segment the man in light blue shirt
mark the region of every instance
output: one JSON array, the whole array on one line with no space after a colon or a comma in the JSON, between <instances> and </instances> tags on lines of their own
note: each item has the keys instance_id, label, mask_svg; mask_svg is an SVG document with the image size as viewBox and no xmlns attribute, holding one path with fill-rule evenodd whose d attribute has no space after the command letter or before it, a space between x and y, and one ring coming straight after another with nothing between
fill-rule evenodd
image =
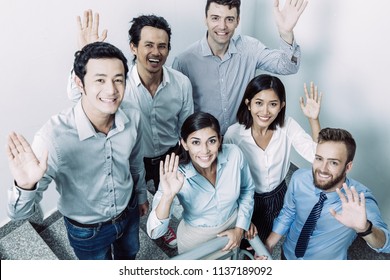
<instances>
[{"instance_id":1,"label":"man in light blue shirt","mask_svg":"<svg viewBox=\"0 0 390 280\"><path fill-rule=\"evenodd\" d=\"M41 200L50 183L54 181L59 194L58 209L64 217L70 243L79 259L134 259L139 249L139 216L147 213L148 207L143 160L141 117L140 112L135 108L119 109L123 98L128 70L127 60L121 51L110 44L97 42L86 46L75 54L74 68L77 84L82 96L75 106L52 117L36 134L31 147L24 137L12 132L8 139L7 152L11 171L15 180L14 185L9 191L8 214L13 219L26 219L35 212L36 206Z\"/></svg>"},{"instance_id":2,"label":"man in light blue shirt","mask_svg":"<svg viewBox=\"0 0 390 280\"><path fill-rule=\"evenodd\" d=\"M141 16L133 18L129 33L131 51L134 57L134 63L130 68L130 73L127 83L122 107L135 106L141 111L142 117L144 152L144 161L146 173L145 181L154 183L154 191L158 189L159 181L159 162L164 159L166 154L170 154L178 145L180 129L184 121L193 111L192 87L188 78L180 72L164 66L171 47L170 43L171 31L169 24L164 18L153 15L141 15ZM95 21L92 17L92 11L88 10L84 14L83 25L79 17L79 43L80 47L92 42L105 40L107 31L103 31L102 36L98 37L99 14L95 14ZM165 243L170 247L176 247L175 232L170 228L163 238ZM68 94L71 100L77 100L80 95L78 89L70 83Z\"/></svg>"},{"instance_id":3,"label":"man in light blue shirt","mask_svg":"<svg viewBox=\"0 0 390 280\"><path fill-rule=\"evenodd\" d=\"M240 20L240 0L208 0L205 7L207 30L206 36L192 45L185 51L175 58L172 67L178 70L190 78L193 89L194 107L195 112L201 111L213 114L221 124L221 131L223 135L229 126L236 122L236 114L247 84L256 75L256 71L263 70L276 74L293 74L298 71L300 63L300 49L294 38L293 30L300 16L306 8L307 2L303 0L293 1L287 1L283 9L279 12L279 1L275 0L274 11L280 37L280 49L269 50L261 41L251 37L240 35L233 37Z\"/></svg>"},{"instance_id":4,"label":"man in light blue shirt","mask_svg":"<svg viewBox=\"0 0 390 280\"><path fill-rule=\"evenodd\" d=\"M350 133L341 129L324 128L319 135L318 144L312 170L301 169L295 172L288 187L283 207L278 217L274 222L273 231L267 239L266 244L271 251L282 236L287 235L283 247L283 256L289 260L297 259L312 260L326 260L347 259L347 250L357 236L363 238L371 248L378 252L390 253L390 233L387 226L382 219L376 200L369 189L362 184L350 178L347 178L347 174L351 169L356 148L356 144ZM325 193L326 197L319 218L311 235L305 252L302 257L297 251L297 243L303 227L313 207L319 199L321 193Z\"/></svg>"}]
</instances>

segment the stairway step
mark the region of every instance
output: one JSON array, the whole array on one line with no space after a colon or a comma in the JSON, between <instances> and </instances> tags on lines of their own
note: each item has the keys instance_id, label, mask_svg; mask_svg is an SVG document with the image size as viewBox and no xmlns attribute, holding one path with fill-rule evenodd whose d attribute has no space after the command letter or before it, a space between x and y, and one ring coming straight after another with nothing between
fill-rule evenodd
<instances>
[{"instance_id":1,"label":"stairway step","mask_svg":"<svg viewBox=\"0 0 390 280\"><path fill-rule=\"evenodd\" d=\"M70 245L69 240L67 235L67 231L62 216L59 219L43 231L40 234L42 238L48 245L55 254L60 260L78 260L71 246Z\"/></svg>"},{"instance_id":2,"label":"stairway step","mask_svg":"<svg viewBox=\"0 0 390 280\"><path fill-rule=\"evenodd\" d=\"M165 260L169 259L169 256L152 240L149 237L141 228L139 233L140 239L140 249L137 255L136 259L139 260Z\"/></svg>"},{"instance_id":3,"label":"stairway step","mask_svg":"<svg viewBox=\"0 0 390 280\"><path fill-rule=\"evenodd\" d=\"M48 246L28 221L26 221L21 225L0 240L0 258L3 260L57 260L58 258Z\"/></svg>"}]
</instances>

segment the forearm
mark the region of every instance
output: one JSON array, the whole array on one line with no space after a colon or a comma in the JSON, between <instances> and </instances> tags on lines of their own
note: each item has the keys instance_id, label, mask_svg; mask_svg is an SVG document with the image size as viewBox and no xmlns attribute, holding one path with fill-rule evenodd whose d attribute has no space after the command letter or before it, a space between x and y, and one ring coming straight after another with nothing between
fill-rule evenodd
<instances>
[{"instance_id":1,"label":"forearm","mask_svg":"<svg viewBox=\"0 0 390 280\"><path fill-rule=\"evenodd\" d=\"M372 228L372 233L362 237L372 248L374 248L378 249L383 247L386 241L386 237L384 232L380 229L375 227Z\"/></svg>"},{"instance_id":2,"label":"forearm","mask_svg":"<svg viewBox=\"0 0 390 280\"><path fill-rule=\"evenodd\" d=\"M168 219L170 215L170 211L174 198L174 196L168 196L163 194L155 210L157 218L161 220L166 219Z\"/></svg>"},{"instance_id":3,"label":"forearm","mask_svg":"<svg viewBox=\"0 0 390 280\"><path fill-rule=\"evenodd\" d=\"M25 219L31 216L35 211L35 207L37 199L37 194L38 196L36 189L32 190L24 190L15 186L14 186L8 190L8 207L7 211L8 215L11 219L16 220Z\"/></svg>"},{"instance_id":4,"label":"forearm","mask_svg":"<svg viewBox=\"0 0 390 280\"><path fill-rule=\"evenodd\" d=\"M283 236L277 233L272 231L268 237L265 243L265 244L271 252L275 246L279 241L282 237Z\"/></svg>"},{"instance_id":5,"label":"forearm","mask_svg":"<svg viewBox=\"0 0 390 280\"><path fill-rule=\"evenodd\" d=\"M319 118L315 119L310 119L309 117L309 123L311 128L312 136L313 141L318 142L318 136L321 129Z\"/></svg>"},{"instance_id":6,"label":"forearm","mask_svg":"<svg viewBox=\"0 0 390 280\"><path fill-rule=\"evenodd\" d=\"M288 31L284 32L283 31L279 31L280 36L287 44L292 45L294 40L294 35L292 31Z\"/></svg>"}]
</instances>

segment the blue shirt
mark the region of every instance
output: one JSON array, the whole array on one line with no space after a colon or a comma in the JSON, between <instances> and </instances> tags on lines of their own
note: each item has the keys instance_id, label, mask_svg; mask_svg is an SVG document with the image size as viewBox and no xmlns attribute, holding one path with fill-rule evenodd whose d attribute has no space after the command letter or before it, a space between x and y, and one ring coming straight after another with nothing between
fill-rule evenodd
<instances>
[{"instance_id":1,"label":"blue shirt","mask_svg":"<svg viewBox=\"0 0 390 280\"><path fill-rule=\"evenodd\" d=\"M243 95L246 88L251 79L255 77L257 70L264 70L276 74L280 74L284 75L296 73L298 71L300 62L300 48L295 42L291 46L280 38L280 49L268 49L263 43L252 37L239 35L232 38L227 51L221 60L218 56L214 56L207 42L207 36L196 42L174 59L172 67L178 70L187 76L190 80L193 88L194 108L195 112L202 111L213 114L220 121L222 135L224 134L228 127L232 124L236 122L236 114Z\"/></svg>"},{"instance_id":2,"label":"blue shirt","mask_svg":"<svg viewBox=\"0 0 390 280\"><path fill-rule=\"evenodd\" d=\"M302 228L313 207L318 201L321 190L315 187L313 183L313 179L312 170L304 169L300 169L294 173L289 184L285 198L283 207L278 217L274 220L273 231L281 235L287 235L283 246L283 250L286 257L289 260L297 259L295 255L295 247ZM331 215L329 210L332 208L337 212L341 212L341 201L337 193L335 192L326 192L327 200L325 200L321 214L309 242L306 252L303 259L312 260L340 260L347 259L347 250L357 236L356 232L340 223ZM377 203L370 190L360 183L352 179L347 178L346 182L349 187L354 186L358 193L364 192L366 200L366 205L367 219L371 221L374 226L383 230L386 236L386 241L384 247L378 249L372 248L378 252L390 252L390 234L387 226L382 219Z\"/></svg>"},{"instance_id":3,"label":"blue shirt","mask_svg":"<svg viewBox=\"0 0 390 280\"><path fill-rule=\"evenodd\" d=\"M225 223L234 212L238 209L238 214L236 226L246 230L249 228L253 211L253 203L254 187L248 166L240 149L235 144L225 144L219 153L217 159L217 175L215 187L204 177L198 173L191 163L179 166L179 171L183 173L185 177L184 185L177 195L179 201L183 208L182 216L185 222L194 227L215 227ZM154 239L163 235L166 231L169 223L169 219L160 220L157 218L155 210L161 200L162 192L160 187L154 197L152 210L148 218L147 225L147 229L149 236Z\"/></svg>"},{"instance_id":4,"label":"blue shirt","mask_svg":"<svg viewBox=\"0 0 390 280\"><path fill-rule=\"evenodd\" d=\"M88 224L107 221L119 215L126 207L134 189L138 197L138 201L141 205L147 200L141 138L140 113L136 108L118 110L115 115L114 126L107 135L96 132L83 110L80 100L74 107L52 117L39 131L35 136L32 147L38 158L46 148L49 152L48 169L34 190L24 190L15 186L9 190L9 198L8 213L12 219L23 219L29 217L35 211L35 204L41 201L44 192L53 180L59 193L58 209L63 215L79 222Z\"/></svg>"},{"instance_id":5,"label":"blue shirt","mask_svg":"<svg viewBox=\"0 0 390 280\"><path fill-rule=\"evenodd\" d=\"M126 83L125 95L121 107L133 106L138 108L142 115L143 139L144 156L151 158L159 156L167 152L169 148L175 146L178 142L180 138L180 130L184 121L194 110L191 84L189 79L181 73L163 65L163 79L154 96L152 96L142 83L138 73L136 64L130 66L129 76ZM81 94L71 78L68 83L68 97L74 101L79 99Z\"/></svg>"}]
</instances>

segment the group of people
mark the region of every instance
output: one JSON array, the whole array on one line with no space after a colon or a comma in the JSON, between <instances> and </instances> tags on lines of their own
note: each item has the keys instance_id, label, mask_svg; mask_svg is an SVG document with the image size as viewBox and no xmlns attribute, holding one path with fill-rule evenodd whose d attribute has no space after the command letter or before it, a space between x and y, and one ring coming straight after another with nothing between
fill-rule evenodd
<instances>
[{"instance_id":1,"label":"group of people","mask_svg":"<svg viewBox=\"0 0 390 280\"><path fill-rule=\"evenodd\" d=\"M307 5L305 0L287 1L281 9L278 0L274 0L274 13L280 37L280 49L272 50L255 38L234 34L240 20L240 0L207 0L205 8L207 31L204 37L175 58L171 69L165 65L171 46L171 29L165 18L154 15L142 15L133 19L129 32L130 48L134 59L130 67L123 53L116 47L104 41L108 35L106 30L99 34L99 14L86 11L82 20L79 16L79 49L76 53L68 88L68 95L75 105L50 119L38 132L31 146L22 135L12 132L8 138L7 154L14 184L9 191L8 213L12 219L25 219L33 213L50 183L54 181L59 194L58 209L63 215L70 243L78 259L134 259L139 249L139 217L148 214L147 233L153 239L163 237L168 246L177 247L180 254L218 236L227 236L229 241L222 250L227 251L244 245L243 238L250 239L258 235L271 252L276 243L284 236L282 259L346 259L348 246L360 235L376 252L390 252L390 232L381 217L378 205L368 188L346 176L352 167L356 144L350 133L342 129L330 128L321 129L319 119L322 95L314 84L304 85L305 98L301 97L301 109L311 125L311 136L291 117L286 116L286 90L280 78L267 74L256 75L258 70L284 75L297 73L300 63L300 49L295 40L293 30ZM285 180L290 164L290 153L292 148L313 165L312 170L301 169L294 173L288 187ZM169 225L176 198L183 208L182 218L176 232ZM306 230L306 221L314 205L318 215L314 229ZM150 213L146 185L151 183L155 192ZM310 232L303 246L301 232Z\"/></svg>"}]
</instances>

